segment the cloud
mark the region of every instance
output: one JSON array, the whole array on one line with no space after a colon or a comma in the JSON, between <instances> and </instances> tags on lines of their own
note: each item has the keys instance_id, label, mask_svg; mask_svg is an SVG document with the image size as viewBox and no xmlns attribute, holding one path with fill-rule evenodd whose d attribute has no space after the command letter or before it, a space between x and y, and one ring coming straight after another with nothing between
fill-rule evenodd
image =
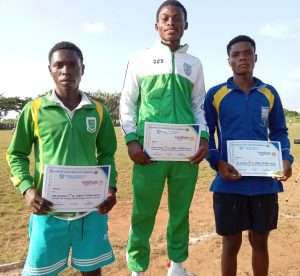
<instances>
[{"instance_id":1,"label":"cloud","mask_svg":"<svg viewBox=\"0 0 300 276\"><path fill-rule=\"evenodd\" d=\"M87 22L82 25L82 28L84 32L93 33L103 33L108 30L104 23L100 22Z\"/></svg>"},{"instance_id":2,"label":"cloud","mask_svg":"<svg viewBox=\"0 0 300 276\"><path fill-rule=\"evenodd\" d=\"M269 37L277 39L298 38L300 38L300 20L298 19L290 19L288 20L282 20L271 22L272 23L267 23L259 28L258 33L258 34L262 36Z\"/></svg>"}]
</instances>

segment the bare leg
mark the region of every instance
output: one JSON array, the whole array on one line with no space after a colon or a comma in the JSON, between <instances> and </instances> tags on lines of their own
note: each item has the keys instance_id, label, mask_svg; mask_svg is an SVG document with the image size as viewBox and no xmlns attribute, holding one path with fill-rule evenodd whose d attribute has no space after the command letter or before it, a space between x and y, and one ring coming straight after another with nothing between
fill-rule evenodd
<instances>
[{"instance_id":1,"label":"bare leg","mask_svg":"<svg viewBox=\"0 0 300 276\"><path fill-rule=\"evenodd\" d=\"M240 233L233 235L227 236L223 236L222 256L221 258L222 276L236 276L237 270L237 257L242 241L242 234L240 231Z\"/></svg>"},{"instance_id":2,"label":"bare leg","mask_svg":"<svg viewBox=\"0 0 300 276\"><path fill-rule=\"evenodd\" d=\"M258 233L253 231L249 231L248 235L250 243L252 247L252 264L254 276L267 276L268 274L269 264L268 243L269 232L262 233Z\"/></svg>"}]
</instances>

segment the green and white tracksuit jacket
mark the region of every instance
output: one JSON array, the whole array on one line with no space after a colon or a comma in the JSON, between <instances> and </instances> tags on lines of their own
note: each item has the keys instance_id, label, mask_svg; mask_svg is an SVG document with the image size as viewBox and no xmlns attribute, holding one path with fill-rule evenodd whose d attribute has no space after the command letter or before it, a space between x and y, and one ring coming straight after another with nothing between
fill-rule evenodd
<instances>
[{"instance_id":1,"label":"green and white tracksuit jacket","mask_svg":"<svg viewBox=\"0 0 300 276\"><path fill-rule=\"evenodd\" d=\"M153 48L142 51L136 55L129 61L120 104L120 116L122 128L124 132L127 143L133 140L143 140L145 122L153 122L181 124L200 124L202 138L208 138L208 132L204 115L203 104L205 96L204 78L201 64L198 58L187 54L188 45L184 45L175 52L171 52L169 48L160 43Z\"/></svg>"},{"instance_id":2,"label":"green and white tracksuit jacket","mask_svg":"<svg viewBox=\"0 0 300 276\"><path fill-rule=\"evenodd\" d=\"M143 144L144 128L144 122L154 122L178 124L200 124L200 132L201 138L208 138L208 133L203 108L205 93L204 81L201 63L198 59L186 53L188 46L186 45L173 52L166 46L160 43L153 48L140 52L129 61L120 103L120 116L121 124L127 143L136 140ZM127 260L129 269L136 272L145 271L149 264L150 247L149 241L154 225L156 215L166 180L168 184L169 219L167 232L168 254L169 258L176 262L182 262L188 257L189 222L189 209L198 175L198 166L187 162L176 162L158 161L145 166L134 164L132 182L133 190L133 206L131 222L131 228L127 248Z\"/></svg>"},{"instance_id":3,"label":"green and white tracksuit jacket","mask_svg":"<svg viewBox=\"0 0 300 276\"><path fill-rule=\"evenodd\" d=\"M73 112L68 112L59 102L54 92L50 92L26 104L20 115L13 137L7 152L7 160L10 167L12 176L11 178L13 183L21 193L32 187L36 188L40 192L42 191L43 175L44 165L66 165L81 166L104 165L110 165L111 169L110 186L114 187L116 184L116 171L115 167L114 156L116 149L116 138L113 125L108 111L102 103L92 99L84 93L81 93L82 97L81 102ZM29 156L33 145L34 147L34 176L31 176L29 168Z\"/></svg>"}]
</instances>

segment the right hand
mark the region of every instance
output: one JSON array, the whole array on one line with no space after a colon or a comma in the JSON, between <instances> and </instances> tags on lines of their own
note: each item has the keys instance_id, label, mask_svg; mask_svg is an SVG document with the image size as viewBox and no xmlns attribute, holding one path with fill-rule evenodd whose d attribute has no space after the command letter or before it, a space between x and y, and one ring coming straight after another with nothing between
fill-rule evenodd
<instances>
[{"instance_id":1,"label":"right hand","mask_svg":"<svg viewBox=\"0 0 300 276\"><path fill-rule=\"evenodd\" d=\"M31 207L33 213L36 214L40 215L41 214L46 214L50 211L53 204L49 201L41 197L37 190L33 188L29 188L29 189L25 191L24 195L24 199L27 206L30 207Z\"/></svg>"},{"instance_id":2,"label":"right hand","mask_svg":"<svg viewBox=\"0 0 300 276\"><path fill-rule=\"evenodd\" d=\"M132 141L127 144L128 150L128 154L132 161L137 164L143 165L150 164L151 162L150 158L145 154L143 150L141 145L136 141Z\"/></svg>"},{"instance_id":3,"label":"right hand","mask_svg":"<svg viewBox=\"0 0 300 276\"><path fill-rule=\"evenodd\" d=\"M233 166L226 162L222 160L219 160L217 164L217 169L220 175L224 180L231 181L235 181L241 178L241 176L239 173Z\"/></svg>"}]
</instances>

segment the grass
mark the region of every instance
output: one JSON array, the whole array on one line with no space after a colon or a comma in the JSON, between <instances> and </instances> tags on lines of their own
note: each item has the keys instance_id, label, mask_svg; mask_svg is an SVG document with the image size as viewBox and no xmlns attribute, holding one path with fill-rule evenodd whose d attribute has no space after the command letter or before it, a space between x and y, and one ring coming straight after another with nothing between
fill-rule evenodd
<instances>
[{"instance_id":1,"label":"grass","mask_svg":"<svg viewBox=\"0 0 300 276\"><path fill-rule=\"evenodd\" d=\"M11 131L0 131L0 162L1 166L0 173L0 242L1 246L0 255L0 264L13 262L22 260L26 257L27 243L27 222L29 211L24 205L22 198L9 181L9 170L5 159L5 155L7 147L11 138ZM127 149L125 145L119 128L117 128L118 150L116 156L116 160L118 172L119 201L131 199L130 189L131 173L132 163L127 155ZM290 131L290 137L292 149L295 159L300 159L300 145L293 144L294 138L300 138L300 123L295 123L289 125ZM208 186L214 174L205 161L200 166L200 176L201 178L200 185Z\"/></svg>"}]
</instances>

